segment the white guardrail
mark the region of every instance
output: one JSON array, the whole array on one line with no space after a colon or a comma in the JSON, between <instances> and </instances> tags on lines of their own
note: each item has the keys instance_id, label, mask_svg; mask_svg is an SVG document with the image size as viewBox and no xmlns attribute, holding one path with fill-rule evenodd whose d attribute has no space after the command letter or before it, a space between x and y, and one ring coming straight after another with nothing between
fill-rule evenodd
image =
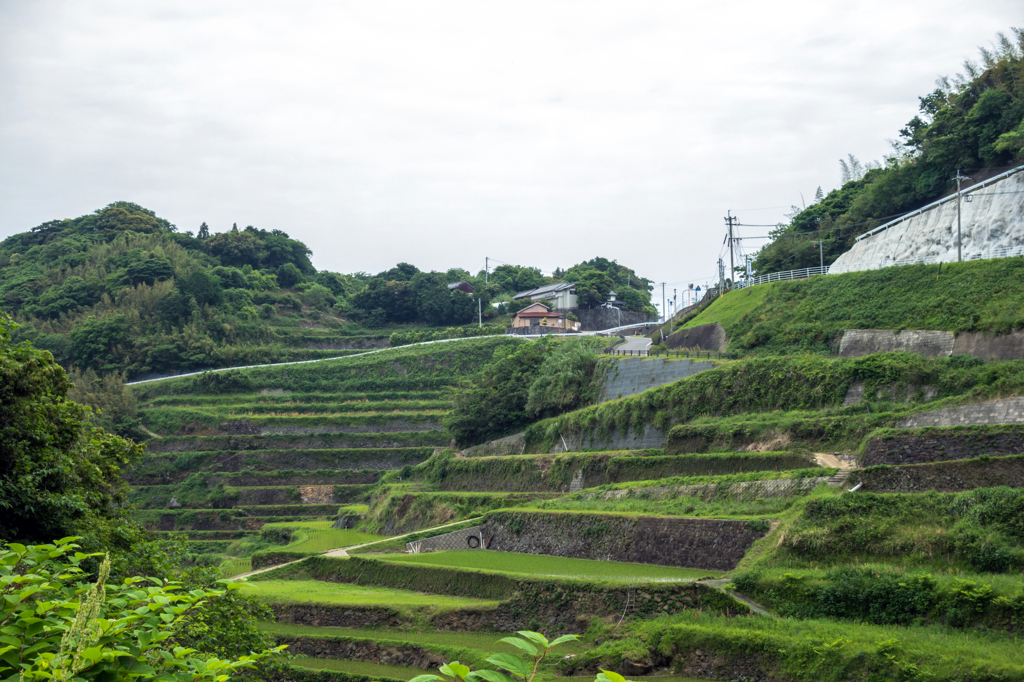
<instances>
[{"instance_id":1,"label":"white guardrail","mask_svg":"<svg viewBox=\"0 0 1024 682\"><path fill-rule=\"evenodd\" d=\"M124 385L130 386L159 381L195 376L208 373L216 373L236 370L262 368L335 361L339 360L414 346L461 341L467 341L493 338L502 334L466 337L419 342L396 347L371 350L364 352L329 358L320 358L311 360L243 366L237 366L222 368L214 368L129 382ZM579 335L605 335L610 333L652 325L658 323L652 322L622 326L605 330L583 332ZM520 338L541 338L548 335L508 335Z\"/></svg>"},{"instance_id":2,"label":"white guardrail","mask_svg":"<svg viewBox=\"0 0 1024 682\"><path fill-rule=\"evenodd\" d=\"M935 264L952 261L936 255L897 260L883 260L876 262L860 262L842 266L813 267L780 272L739 281L733 285L734 290L771 282L787 280L804 279L815 275L826 274L841 274L851 272L880 269L895 266L921 264ZM1009 247L1002 247L972 254L965 254L962 260L967 261L1016 257L1024 256L1024 245Z\"/></svg>"}]
</instances>

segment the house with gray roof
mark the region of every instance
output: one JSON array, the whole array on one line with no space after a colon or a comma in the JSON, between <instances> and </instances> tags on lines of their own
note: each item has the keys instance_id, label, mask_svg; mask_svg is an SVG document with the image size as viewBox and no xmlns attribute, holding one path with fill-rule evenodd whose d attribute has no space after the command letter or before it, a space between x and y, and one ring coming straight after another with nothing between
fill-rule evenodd
<instances>
[{"instance_id":1,"label":"house with gray roof","mask_svg":"<svg viewBox=\"0 0 1024 682\"><path fill-rule=\"evenodd\" d=\"M512 300L523 300L544 301L551 309L570 309L578 307L575 284L567 282L556 283L517 293Z\"/></svg>"}]
</instances>

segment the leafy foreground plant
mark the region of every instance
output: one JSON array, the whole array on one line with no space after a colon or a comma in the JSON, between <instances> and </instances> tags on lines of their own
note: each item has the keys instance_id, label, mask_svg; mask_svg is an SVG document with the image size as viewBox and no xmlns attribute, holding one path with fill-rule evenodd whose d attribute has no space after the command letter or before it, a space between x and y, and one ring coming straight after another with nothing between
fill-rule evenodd
<instances>
[{"instance_id":1,"label":"leafy foreground plant","mask_svg":"<svg viewBox=\"0 0 1024 682\"><path fill-rule=\"evenodd\" d=\"M211 599L238 588L238 584L225 584L225 590L195 589L183 594L179 583L151 578L128 578L120 585L106 585L110 570L109 558L103 559L97 581L91 586L79 580L86 574L80 566L83 561L99 555L71 551L78 548L71 536L47 545L7 544L0 553L0 679L47 680L62 682L73 680L160 680L170 682L226 682L236 673L283 650L283 646L231 660L202 656L194 649L177 646L175 636L180 626Z\"/></svg>"},{"instance_id":2,"label":"leafy foreground plant","mask_svg":"<svg viewBox=\"0 0 1024 682\"><path fill-rule=\"evenodd\" d=\"M509 654L494 654L485 660L505 672L494 670L483 670L473 671L467 666L456 661L440 666L439 671L444 675L454 680L488 682L532 682L537 673L541 663L556 645L580 639L578 635L564 635L550 642L540 633L529 631L517 631L523 638L515 637L503 638L499 641L510 644L524 652L532 658L532 662L528 662L519 657ZM624 677L615 672L603 670L597 676L595 682L627 682ZM446 678L431 674L416 676L409 682L449 682Z\"/></svg>"}]
</instances>

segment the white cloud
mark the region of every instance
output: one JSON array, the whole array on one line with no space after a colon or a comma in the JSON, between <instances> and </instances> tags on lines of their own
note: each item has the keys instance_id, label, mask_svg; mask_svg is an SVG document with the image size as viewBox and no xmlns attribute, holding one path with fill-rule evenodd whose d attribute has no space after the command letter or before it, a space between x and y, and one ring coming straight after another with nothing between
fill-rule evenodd
<instances>
[{"instance_id":1,"label":"white cloud","mask_svg":"<svg viewBox=\"0 0 1024 682\"><path fill-rule=\"evenodd\" d=\"M4 4L0 18L0 235L14 234L51 218L76 216L122 198L143 204L188 230L205 221L218 231L236 223L283 229L310 245L320 268L377 271L404 260L424 268L481 267L484 255L553 269L598 255L615 257L650 277L678 282L713 274L722 238L722 217L729 208L790 205L838 182L838 159L851 152L864 159L879 158L939 75L948 74L1017 18L1016 2L980 0L967 13L954 1L785 3L605 2L202 2L181 0L58 2ZM747 222L775 222L782 209L741 214Z\"/></svg>"}]
</instances>

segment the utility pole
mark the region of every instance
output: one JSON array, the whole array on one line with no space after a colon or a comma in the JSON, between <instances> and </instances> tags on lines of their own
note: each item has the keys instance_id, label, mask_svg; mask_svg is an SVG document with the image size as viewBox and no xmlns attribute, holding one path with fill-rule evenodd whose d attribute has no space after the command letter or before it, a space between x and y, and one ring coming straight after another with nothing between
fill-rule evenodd
<instances>
[{"instance_id":1,"label":"utility pole","mask_svg":"<svg viewBox=\"0 0 1024 682\"><path fill-rule=\"evenodd\" d=\"M734 274L734 242L733 229L734 223L738 223L738 217L731 216L731 211L727 211L727 216L725 219L727 223L729 232L728 239L730 251L730 275Z\"/></svg>"},{"instance_id":2,"label":"utility pole","mask_svg":"<svg viewBox=\"0 0 1024 682\"><path fill-rule=\"evenodd\" d=\"M719 288L720 290L720 297L724 295L725 278L724 273L724 262L722 258L719 258L718 262L720 278Z\"/></svg>"},{"instance_id":3,"label":"utility pole","mask_svg":"<svg viewBox=\"0 0 1024 682\"><path fill-rule=\"evenodd\" d=\"M818 245L820 250L820 265L821 273L823 273L823 267L824 269L823 262L823 240L819 240L816 242L812 242L812 244Z\"/></svg>"},{"instance_id":4,"label":"utility pole","mask_svg":"<svg viewBox=\"0 0 1024 682\"><path fill-rule=\"evenodd\" d=\"M970 177L962 176L958 168L955 179L957 183L957 228L958 262L962 262L962 248L961 225L961 185L962 181L971 179Z\"/></svg>"},{"instance_id":5,"label":"utility pole","mask_svg":"<svg viewBox=\"0 0 1024 682\"><path fill-rule=\"evenodd\" d=\"M665 284L663 281L662 285L663 293L663 306L662 310L664 321L667 321L666 296L665 298Z\"/></svg>"},{"instance_id":6,"label":"utility pole","mask_svg":"<svg viewBox=\"0 0 1024 682\"><path fill-rule=\"evenodd\" d=\"M478 317L479 327L482 327L482 299L478 296ZM485 256L485 285L487 284L488 280L489 258Z\"/></svg>"}]
</instances>

